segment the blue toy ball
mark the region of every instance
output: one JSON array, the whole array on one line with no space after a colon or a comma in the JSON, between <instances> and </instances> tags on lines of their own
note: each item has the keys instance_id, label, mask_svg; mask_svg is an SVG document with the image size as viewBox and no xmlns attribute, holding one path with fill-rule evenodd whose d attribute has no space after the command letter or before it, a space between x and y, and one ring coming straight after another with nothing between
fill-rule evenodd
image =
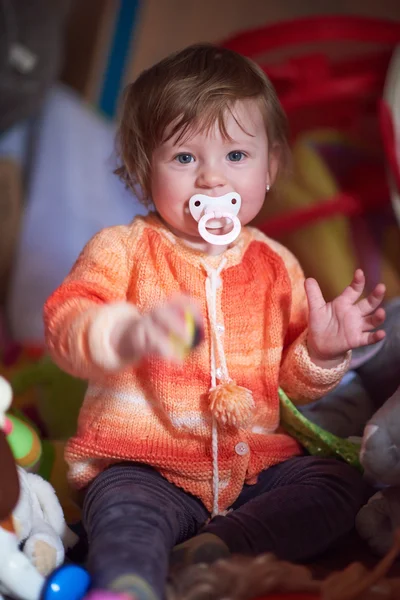
<instances>
[{"instance_id":1,"label":"blue toy ball","mask_svg":"<svg viewBox=\"0 0 400 600\"><path fill-rule=\"evenodd\" d=\"M91 582L91 578L86 570L76 565L63 565L52 572L50 576L46 580L41 596L41 600L80 600L84 597L88 590Z\"/></svg>"}]
</instances>

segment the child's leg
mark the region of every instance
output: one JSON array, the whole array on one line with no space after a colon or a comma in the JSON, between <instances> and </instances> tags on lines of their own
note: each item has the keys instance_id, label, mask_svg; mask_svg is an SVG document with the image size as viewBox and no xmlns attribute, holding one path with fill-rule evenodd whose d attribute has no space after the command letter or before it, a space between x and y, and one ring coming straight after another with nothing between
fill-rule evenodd
<instances>
[{"instance_id":1,"label":"child's leg","mask_svg":"<svg viewBox=\"0 0 400 600\"><path fill-rule=\"evenodd\" d=\"M93 588L127 593L139 600L157 600L163 597L168 565L168 558L173 545L195 534L209 516L201 502L170 483L152 468L140 464L127 463L112 466L97 477L88 489L84 502L83 517L89 544L88 569L93 579Z\"/></svg>"},{"instance_id":2,"label":"child's leg","mask_svg":"<svg viewBox=\"0 0 400 600\"><path fill-rule=\"evenodd\" d=\"M282 559L294 561L305 561L323 552L353 528L357 512L369 497L371 491L358 472L343 462L305 456L292 459L270 468L260 474L258 483L253 486L246 486L233 506L234 510L223 517L217 517L207 525L203 531L215 535L224 542L233 553L254 554L272 552Z\"/></svg>"}]
</instances>

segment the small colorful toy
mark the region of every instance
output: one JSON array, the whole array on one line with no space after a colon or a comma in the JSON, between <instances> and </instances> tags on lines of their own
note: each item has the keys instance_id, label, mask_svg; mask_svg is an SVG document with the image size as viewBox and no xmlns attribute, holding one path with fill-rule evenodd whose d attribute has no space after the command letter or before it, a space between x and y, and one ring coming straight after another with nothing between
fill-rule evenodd
<instances>
[{"instance_id":1,"label":"small colorful toy","mask_svg":"<svg viewBox=\"0 0 400 600\"><path fill-rule=\"evenodd\" d=\"M6 417L6 430L7 440L9 444L16 462L21 467L30 470L36 470L36 467L39 465L42 454L42 444L39 436L36 430L25 420L23 420L12 414L8 413Z\"/></svg>"},{"instance_id":2,"label":"small colorful toy","mask_svg":"<svg viewBox=\"0 0 400 600\"><path fill-rule=\"evenodd\" d=\"M193 313L189 310L185 310L183 317L184 319L186 329L189 339L188 343L180 337L171 334L170 340L173 345L175 355L182 360L187 356L189 352L200 344L203 338L203 330L196 322Z\"/></svg>"},{"instance_id":3,"label":"small colorful toy","mask_svg":"<svg viewBox=\"0 0 400 600\"><path fill-rule=\"evenodd\" d=\"M65 565L55 570L46 580L39 572L24 553L20 551L18 538L15 533L12 513L18 501L20 494L20 485L15 461L3 430L6 422L5 412L11 406L12 394L11 387L6 380L0 377L0 466L1 483L2 487L0 497L0 588L2 593L20 600L80 600L86 593L90 584L90 578L87 572L80 567L72 565Z\"/></svg>"},{"instance_id":4,"label":"small colorful toy","mask_svg":"<svg viewBox=\"0 0 400 600\"><path fill-rule=\"evenodd\" d=\"M75 433L78 414L86 391L87 383L64 372L52 361L48 355L44 354L37 359L20 364L20 360L14 364L12 370L7 378L12 386L15 400L14 404L24 415L28 415L34 423L40 425L47 439L65 440ZM21 403L20 399L25 399L25 403Z\"/></svg>"}]
</instances>

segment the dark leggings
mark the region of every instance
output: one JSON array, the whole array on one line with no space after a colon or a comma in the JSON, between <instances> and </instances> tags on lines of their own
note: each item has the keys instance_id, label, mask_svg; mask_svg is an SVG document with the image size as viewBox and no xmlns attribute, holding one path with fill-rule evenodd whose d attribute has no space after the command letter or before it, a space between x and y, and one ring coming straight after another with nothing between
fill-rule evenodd
<instances>
[{"instance_id":1,"label":"dark leggings","mask_svg":"<svg viewBox=\"0 0 400 600\"><path fill-rule=\"evenodd\" d=\"M226 517L217 517L203 527L210 515L200 501L169 482L151 467L133 463L119 464L111 467L98 476L89 487L84 502L84 522L89 542L88 568L92 576L95 589L107 589L119 577L129 574L139 575L153 588L157 597L162 598L167 575L169 555L174 545L184 541L202 530L216 535L224 541L232 552L252 555L271 551L280 558L293 561L305 561L321 553L352 529L357 512L368 498L370 491L358 472L342 462L305 456L292 459L261 472L257 484L250 486L246 485Z\"/></svg>"}]
</instances>

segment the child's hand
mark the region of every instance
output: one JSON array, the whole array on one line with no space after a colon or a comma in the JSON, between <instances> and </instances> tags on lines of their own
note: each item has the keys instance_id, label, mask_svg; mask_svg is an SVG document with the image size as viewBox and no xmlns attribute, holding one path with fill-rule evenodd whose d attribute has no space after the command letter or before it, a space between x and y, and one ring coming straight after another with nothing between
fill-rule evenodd
<instances>
[{"instance_id":1,"label":"child's hand","mask_svg":"<svg viewBox=\"0 0 400 600\"><path fill-rule=\"evenodd\" d=\"M326 303L323 297L318 283L313 279L306 279L305 286L309 307L309 329L307 343L311 359L317 364L322 364L331 361L340 363L347 351L362 346L376 343L384 338L386 333L382 330L372 331L383 323L385 319L385 312L383 308L378 308L384 297L386 287L382 284L378 284L368 298L360 300L365 286L365 277L363 271L358 269L355 273L352 283L345 289L343 293L331 302Z\"/></svg>"},{"instance_id":2,"label":"child's hand","mask_svg":"<svg viewBox=\"0 0 400 600\"><path fill-rule=\"evenodd\" d=\"M126 326L124 331L119 332L116 343L116 350L122 359L135 361L139 360L145 356L158 355L168 359L180 361L188 351L202 340L203 324L200 312L195 303L186 296L179 296ZM193 327L188 326L187 315L191 317Z\"/></svg>"}]
</instances>

